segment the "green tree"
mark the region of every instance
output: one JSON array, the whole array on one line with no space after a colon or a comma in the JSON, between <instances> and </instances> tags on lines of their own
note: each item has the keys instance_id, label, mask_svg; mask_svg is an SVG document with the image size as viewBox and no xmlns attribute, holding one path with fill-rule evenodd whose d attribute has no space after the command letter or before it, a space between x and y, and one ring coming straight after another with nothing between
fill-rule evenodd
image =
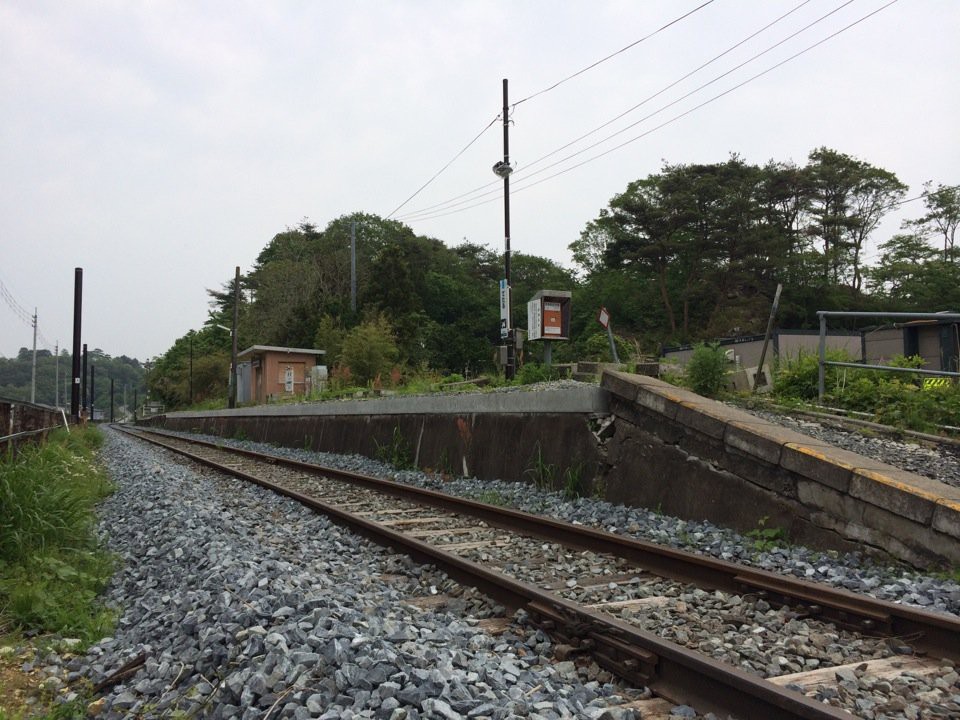
<instances>
[{"instance_id":1,"label":"green tree","mask_svg":"<svg viewBox=\"0 0 960 720\"><path fill-rule=\"evenodd\" d=\"M365 384L373 381L378 377L386 377L397 361L399 354L390 323L384 316L380 315L353 328L344 338L341 355L341 363L350 368L353 377L358 383Z\"/></svg>"},{"instance_id":2,"label":"green tree","mask_svg":"<svg viewBox=\"0 0 960 720\"><path fill-rule=\"evenodd\" d=\"M960 225L960 186L944 186L939 183L936 189L931 189L932 181L924 184L923 200L927 210L925 215L919 219L905 222L904 227L913 229L925 237L943 238L943 262L957 262L956 241L957 230Z\"/></svg>"},{"instance_id":3,"label":"green tree","mask_svg":"<svg viewBox=\"0 0 960 720\"><path fill-rule=\"evenodd\" d=\"M824 282L845 282L855 291L861 290L862 272L861 257L865 242L883 218L906 193L908 187L897 179L895 174L825 147L810 152L808 166L814 189L814 228L823 243Z\"/></svg>"}]
</instances>

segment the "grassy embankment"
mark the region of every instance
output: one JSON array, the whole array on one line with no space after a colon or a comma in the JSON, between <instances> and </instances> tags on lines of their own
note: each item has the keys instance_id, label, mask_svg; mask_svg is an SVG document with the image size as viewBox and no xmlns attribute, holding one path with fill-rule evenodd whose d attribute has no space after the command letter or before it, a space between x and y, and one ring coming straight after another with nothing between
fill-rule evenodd
<instances>
[{"instance_id":1,"label":"grassy embankment","mask_svg":"<svg viewBox=\"0 0 960 720\"><path fill-rule=\"evenodd\" d=\"M113 570L112 558L98 546L94 506L113 490L109 482L94 460L103 437L95 427L55 433L45 444L25 448L18 456L0 456L0 720L23 717L70 717L71 707L50 708L42 701L27 707L26 700L36 693L40 680L20 671L20 667L35 654L68 639L72 646L79 647L110 633L112 614L95 601Z\"/></svg>"}]
</instances>

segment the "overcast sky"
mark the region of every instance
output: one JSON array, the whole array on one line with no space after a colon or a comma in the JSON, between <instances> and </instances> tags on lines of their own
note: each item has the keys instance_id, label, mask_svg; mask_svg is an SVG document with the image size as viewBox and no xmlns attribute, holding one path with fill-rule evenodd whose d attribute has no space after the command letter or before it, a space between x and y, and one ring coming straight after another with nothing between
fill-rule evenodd
<instances>
[{"instance_id":1,"label":"overcast sky","mask_svg":"<svg viewBox=\"0 0 960 720\"><path fill-rule=\"evenodd\" d=\"M14 307L39 314L41 344L71 346L74 267L84 268L83 341L109 353L146 359L162 353L182 334L207 320L207 288L220 288L238 265L246 272L271 236L306 217L320 226L355 210L387 216L499 116L505 77L514 107L509 147L516 169L511 197L512 249L570 264L567 246L627 182L657 172L663 163L721 162L734 151L753 164L771 159L804 163L810 150L825 145L894 172L918 195L924 182L960 183L960 1L900 0L813 49L716 100L711 99L886 5L886 0L717 0L637 44L643 38L703 4L704 0L458 1L177 2L0 0L0 291L0 355L9 357L31 342L31 330ZM503 250L503 200L496 194L409 218L412 229L453 246L465 239ZM502 155L502 126L496 121L450 167L395 215L400 218L497 181L490 168ZM537 164L537 160L649 98L796 7L775 25L587 139ZM907 203L873 238L874 247L896 231L901 218L921 214L921 202ZM834 10L838 11L787 42L702 89L696 89ZM633 123L634 128L547 171L542 168ZM634 42L631 48L542 94L530 97ZM557 177L545 178L635 137L635 141Z\"/></svg>"}]
</instances>

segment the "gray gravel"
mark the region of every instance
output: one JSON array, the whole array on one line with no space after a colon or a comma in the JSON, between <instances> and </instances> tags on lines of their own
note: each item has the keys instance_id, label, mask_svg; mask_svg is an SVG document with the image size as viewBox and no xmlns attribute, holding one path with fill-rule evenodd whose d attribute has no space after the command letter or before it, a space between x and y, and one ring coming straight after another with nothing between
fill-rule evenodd
<instances>
[{"instance_id":1,"label":"gray gravel","mask_svg":"<svg viewBox=\"0 0 960 720\"><path fill-rule=\"evenodd\" d=\"M840 554L785 544L772 548L759 549L757 540L704 521L689 521L642 508L617 505L592 498L564 499L559 493L543 491L527 483L469 478L450 479L415 471L397 471L385 464L362 456L307 451L246 441L216 438L217 442L372 475L392 477L398 481L600 528L613 532L823 583L887 600L960 615L960 584L954 580L922 574L903 564L882 564L861 553Z\"/></svg>"},{"instance_id":2,"label":"gray gravel","mask_svg":"<svg viewBox=\"0 0 960 720\"><path fill-rule=\"evenodd\" d=\"M124 562L107 597L122 612L115 637L103 639L84 656L66 660L50 657L48 672L68 683L84 677L96 682L142 651L149 656L144 670L106 694L100 717L169 717L179 712L198 717L229 717L516 718L630 718L633 712L615 707L623 690L607 684L596 668L578 670L569 663L553 663L550 640L534 630L492 638L453 612L425 612L403 602L406 597L447 591L449 580L360 540L293 503L233 481L205 479L112 432L103 456L121 489L103 506L103 531ZM821 553L793 545L761 550L753 539L709 523L685 521L646 510L585 498L570 501L523 483L451 479L394 469L367 458L280 448L244 441L219 441L338 467L522 509L808 579L889 600L960 615L960 583L921 574L901 565L882 565L858 554ZM950 477L960 477L956 467L922 446L871 437L807 421L785 420L801 432L926 475L934 458ZM920 679L910 686L871 684L852 676L838 692L853 696L860 717L909 717L931 686ZM730 649L732 663L766 663L750 647L718 631L715 641ZM936 681L957 686L948 667ZM827 648L845 652L844 643L827 638ZM671 630L683 645L683 626ZM798 634L800 644L821 642ZM770 612L771 627L783 621ZM665 610L660 624L670 623Z\"/></svg>"},{"instance_id":3,"label":"gray gravel","mask_svg":"<svg viewBox=\"0 0 960 720\"><path fill-rule=\"evenodd\" d=\"M48 672L69 684L85 678L97 682L140 653L147 654L146 666L134 677L110 689L95 708L101 717L320 718L383 718L393 720L425 718L633 718L633 712L614 707L623 701L616 687L589 677L600 670L551 664L552 645L537 629L491 637L457 614L419 610L404 599L443 592L453 585L445 576L359 539L292 501L238 481L203 477L133 440L109 431L102 458L120 488L102 507L102 531L122 562L105 599L121 612L114 637L103 638L84 655L64 660L55 655L47 658Z\"/></svg>"},{"instance_id":4,"label":"gray gravel","mask_svg":"<svg viewBox=\"0 0 960 720\"><path fill-rule=\"evenodd\" d=\"M752 409L747 411L764 419L864 456L956 487L960 486L960 448L931 447L929 443L906 439L900 440L867 427L857 430L851 430L825 420L821 421L805 417L797 417L761 410Z\"/></svg>"}]
</instances>

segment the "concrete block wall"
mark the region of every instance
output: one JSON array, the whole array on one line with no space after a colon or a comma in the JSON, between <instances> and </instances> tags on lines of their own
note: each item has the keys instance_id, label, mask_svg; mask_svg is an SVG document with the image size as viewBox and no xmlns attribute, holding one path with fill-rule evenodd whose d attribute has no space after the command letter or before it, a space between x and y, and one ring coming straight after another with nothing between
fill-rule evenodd
<instances>
[{"instance_id":1,"label":"concrete block wall","mask_svg":"<svg viewBox=\"0 0 960 720\"><path fill-rule=\"evenodd\" d=\"M607 413L607 394L595 385L572 391L489 393L392 398L294 405L276 405L216 411L172 413L144 422L169 429L277 443L283 446L374 457L402 452L420 468L456 475L530 482L540 480L538 470L548 470L556 486L561 486L568 471L588 482L598 474L601 461L597 440L591 429L591 418Z\"/></svg>"},{"instance_id":2,"label":"concrete block wall","mask_svg":"<svg viewBox=\"0 0 960 720\"><path fill-rule=\"evenodd\" d=\"M616 429L607 449L605 480L609 500L653 508L690 519L705 519L747 531L761 527L784 529L791 541L840 550L871 548L920 567L937 566L956 567L960 562L960 489L877 462L816 440L654 378L606 371L600 385L610 392L610 409L616 417Z\"/></svg>"}]
</instances>

